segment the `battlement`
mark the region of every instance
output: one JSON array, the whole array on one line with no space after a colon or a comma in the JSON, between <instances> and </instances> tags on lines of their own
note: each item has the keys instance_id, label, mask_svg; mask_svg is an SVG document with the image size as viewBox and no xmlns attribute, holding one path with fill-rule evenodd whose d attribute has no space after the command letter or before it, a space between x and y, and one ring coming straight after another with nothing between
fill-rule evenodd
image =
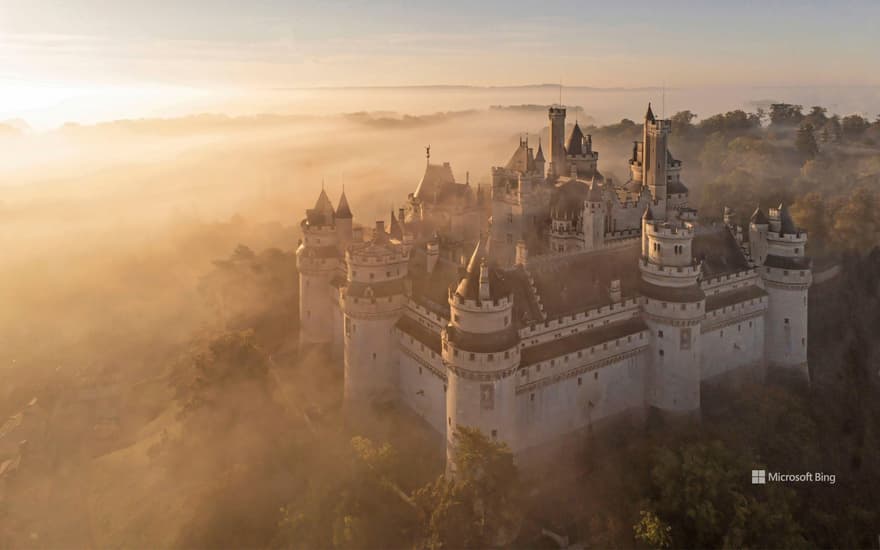
<instances>
[{"instance_id":1,"label":"battlement","mask_svg":"<svg viewBox=\"0 0 880 550\"><path fill-rule=\"evenodd\" d=\"M692 239L694 235L694 226L692 223L684 222L680 225L672 222L656 220L646 220L645 224L647 235L651 237L659 237L671 239Z\"/></svg>"}]
</instances>

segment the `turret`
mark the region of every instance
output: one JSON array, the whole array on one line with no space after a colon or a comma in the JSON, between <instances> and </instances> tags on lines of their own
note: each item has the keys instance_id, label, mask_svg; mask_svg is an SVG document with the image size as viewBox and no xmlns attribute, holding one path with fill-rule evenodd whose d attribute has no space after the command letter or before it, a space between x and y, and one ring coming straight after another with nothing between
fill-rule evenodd
<instances>
[{"instance_id":1,"label":"turret","mask_svg":"<svg viewBox=\"0 0 880 550\"><path fill-rule=\"evenodd\" d=\"M642 257L640 261L642 305L647 323L652 333L649 355L647 401L652 407L664 413L675 415L696 415L700 408L700 346L701 322L705 315L705 296L699 285L701 269L693 257L692 247L694 228L692 224L680 221L670 222L655 219L649 207L642 218Z\"/></svg>"},{"instance_id":2,"label":"turret","mask_svg":"<svg viewBox=\"0 0 880 550\"><path fill-rule=\"evenodd\" d=\"M812 281L811 260L806 254L807 233L796 226L786 206L781 203L778 208L770 209L766 219L753 219L752 226L765 228L759 235L758 250L767 251L760 262L759 272L768 295L768 308L765 320L765 344L767 365L795 378L809 380L807 361L808 291Z\"/></svg>"},{"instance_id":3,"label":"turret","mask_svg":"<svg viewBox=\"0 0 880 550\"><path fill-rule=\"evenodd\" d=\"M409 255L403 244L390 238L385 231L384 222L377 221L372 239L367 242L351 244L346 255L347 284L342 294L345 342L344 347L344 391L346 408L351 409L374 402L391 400L395 392L395 368L396 357L393 336L393 327L403 312L406 303L405 284Z\"/></svg>"},{"instance_id":4,"label":"turret","mask_svg":"<svg viewBox=\"0 0 880 550\"><path fill-rule=\"evenodd\" d=\"M584 211L582 229L584 240L584 246L585 250L599 249L604 245L604 240L605 218L606 217L605 206L601 189L597 182L592 181L587 196L584 206Z\"/></svg>"},{"instance_id":5,"label":"turret","mask_svg":"<svg viewBox=\"0 0 880 550\"><path fill-rule=\"evenodd\" d=\"M769 221L759 205L750 218L749 229L749 248L751 261L757 265L762 265L767 255L767 234L769 230Z\"/></svg>"},{"instance_id":6,"label":"turret","mask_svg":"<svg viewBox=\"0 0 880 550\"><path fill-rule=\"evenodd\" d=\"M545 158L543 153L542 146L540 138L539 137L538 148L534 159L535 165L535 171L542 176L546 175L545 174Z\"/></svg>"},{"instance_id":7,"label":"turret","mask_svg":"<svg viewBox=\"0 0 880 550\"><path fill-rule=\"evenodd\" d=\"M338 245L338 230L336 224L335 212L326 192L322 189L314 208L308 210L300 225L303 236L302 241L296 252L299 275L299 293L300 345L327 344L332 343L334 306L337 296L336 291L330 283L340 264L341 254Z\"/></svg>"},{"instance_id":8,"label":"turret","mask_svg":"<svg viewBox=\"0 0 880 550\"><path fill-rule=\"evenodd\" d=\"M550 157L549 176L554 179L560 176L567 175L566 164L566 153L564 144L565 134L565 125L566 109L560 106L558 107L552 107L549 109L550 129Z\"/></svg>"},{"instance_id":9,"label":"turret","mask_svg":"<svg viewBox=\"0 0 880 550\"><path fill-rule=\"evenodd\" d=\"M454 430L460 426L476 427L489 437L507 442L513 450L517 449L515 426L515 373L519 363L519 338L513 322L513 296L503 279L503 275L490 266L486 239L481 237L471 257L464 275L457 287L449 292L451 319L449 325L442 331L442 353L448 376L447 405L447 450L451 452Z\"/></svg>"}]
</instances>

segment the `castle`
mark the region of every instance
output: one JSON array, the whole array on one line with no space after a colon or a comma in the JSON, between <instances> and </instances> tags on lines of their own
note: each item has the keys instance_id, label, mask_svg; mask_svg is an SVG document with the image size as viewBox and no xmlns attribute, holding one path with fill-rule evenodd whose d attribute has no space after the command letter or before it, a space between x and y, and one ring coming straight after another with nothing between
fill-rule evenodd
<instances>
[{"instance_id":1,"label":"castle","mask_svg":"<svg viewBox=\"0 0 880 550\"><path fill-rule=\"evenodd\" d=\"M619 185L601 174L591 138L576 123L566 141L565 108L550 107L548 157L522 139L506 165L491 169L491 189L456 181L449 163L427 164L421 181L400 211L391 213L389 226L378 220L370 236L356 226L344 191L335 209L324 190L301 224L303 239L299 248L301 346L324 345L344 364L344 407L355 409L378 402L397 401L421 416L450 445L455 426L471 426L507 443L517 456L574 432L650 411L678 417L700 413L702 388L764 373L767 367L807 379L807 296L811 281L811 261L805 254L807 234L796 227L785 205L753 213L747 227L735 225L732 211L725 209L723 225L701 226L681 178L682 163L667 149L671 121L656 118L649 104L641 140L633 143L629 180Z\"/></svg>"}]
</instances>

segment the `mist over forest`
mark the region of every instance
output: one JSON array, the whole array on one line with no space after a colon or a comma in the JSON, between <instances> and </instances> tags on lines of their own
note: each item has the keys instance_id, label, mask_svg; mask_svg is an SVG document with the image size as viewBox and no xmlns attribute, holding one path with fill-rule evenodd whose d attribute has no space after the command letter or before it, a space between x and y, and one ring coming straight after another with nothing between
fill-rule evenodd
<instances>
[{"instance_id":1,"label":"mist over forest","mask_svg":"<svg viewBox=\"0 0 880 550\"><path fill-rule=\"evenodd\" d=\"M450 161L457 180L485 186L491 165L504 165L521 137L547 144L547 103L531 93L526 98L476 106L464 101L443 112L409 109L226 115L206 114L67 125L39 133L12 122L0 128L0 419L0 499L0 547L212 547L342 548L487 546L496 542L498 531L516 531L507 543L516 547L557 547L543 529L595 547L869 547L875 542L880 496L880 342L871 330L880 324L880 105L872 114L774 97L718 113L673 101L671 151L684 164L682 176L703 224L720 223L723 206L732 207L743 224L755 208L790 204L796 221L808 231L817 270L839 263L842 275L810 290L810 365L814 383L809 389L762 386L719 398L726 406L707 410L700 427L667 428L595 442L596 453L575 457L553 484L519 473L507 452L476 434L462 434L462 465L498 467L498 490L476 477L445 485L442 452L413 420L396 410L381 416L370 439L353 438L340 419L341 373L324 358L296 349L298 288L295 256L301 218L324 186L335 203L344 184L356 221L367 227L401 205L422 176L427 144L434 162ZM592 137L604 176L625 182L633 141L640 139L645 100L657 91L634 93L629 117L594 111L589 103L568 111ZM735 474L761 464L838 472L837 487L785 487L758 495L744 491ZM674 483L685 476L693 481L690 493Z\"/></svg>"}]
</instances>

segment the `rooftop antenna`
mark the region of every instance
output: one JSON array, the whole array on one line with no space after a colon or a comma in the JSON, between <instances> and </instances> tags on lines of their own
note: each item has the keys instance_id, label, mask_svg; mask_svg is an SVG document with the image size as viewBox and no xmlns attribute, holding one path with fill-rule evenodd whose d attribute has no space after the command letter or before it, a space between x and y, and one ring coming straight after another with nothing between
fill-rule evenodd
<instances>
[{"instance_id":1,"label":"rooftop antenna","mask_svg":"<svg viewBox=\"0 0 880 550\"><path fill-rule=\"evenodd\" d=\"M665 80L663 80L662 83L662 103L661 114L661 118L665 119Z\"/></svg>"},{"instance_id":2,"label":"rooftop antenna","mask_svg":"<svg viewBox=\"0 0 880 550\"><path fill-rule=\"evenodd\" d=\"M563 86L562 82L562 78L560 76L559 89L559 106L562 107L562 90Z\"/></svg>"}]
</instances>

